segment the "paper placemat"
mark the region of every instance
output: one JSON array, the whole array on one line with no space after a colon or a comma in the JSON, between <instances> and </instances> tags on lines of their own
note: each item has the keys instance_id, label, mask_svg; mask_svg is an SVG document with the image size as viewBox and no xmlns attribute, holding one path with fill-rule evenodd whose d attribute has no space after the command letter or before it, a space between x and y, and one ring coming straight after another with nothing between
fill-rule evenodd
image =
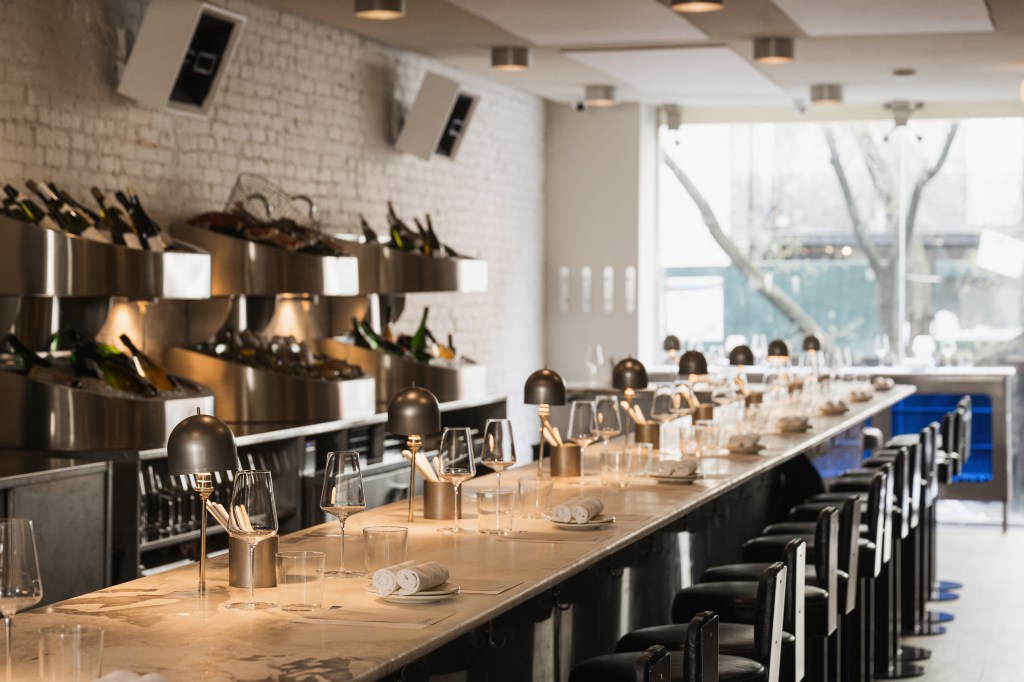
<instances>
[{"instance_id":1,"label":"paper placemat","mask_svg":"<svg viewBox=\"0 0 1024 682\"><path fill-rule=\"evenodd\" d=\"M589 544L605 542L614 538L612 534L586 530L572 530L568 531L554 531L546 532L528 531L499 536L495 536L503 540L510 540L531 542L566 543L585 543Z\"/></svg>"},{"instance_id":2,"label":"paper placemat","mask_svg":"<svg viewBox=\"0 0 1024 682\"><path fill-rule=\"evenodd\" d=\"M339 607L330 607L298 619L294 622L325 625L341 625L371 627L414 629L424 629L453 615L455 612L431 613L419 611L420 607L415 611L403 609L370 609L358 610Z\"/></svg>"},{"instance_id":3,"label":"paper placemat","mask_svg":"<svg viewBox=\"0 0 1024 682\"><path fill-rule=\"evenodd\" d=\"M460 587L460 594L466 594L497 595L521 584L523 581L506 581L493 579L452 577L451 581L457 583Z\"/></svg>"}]
</instances>

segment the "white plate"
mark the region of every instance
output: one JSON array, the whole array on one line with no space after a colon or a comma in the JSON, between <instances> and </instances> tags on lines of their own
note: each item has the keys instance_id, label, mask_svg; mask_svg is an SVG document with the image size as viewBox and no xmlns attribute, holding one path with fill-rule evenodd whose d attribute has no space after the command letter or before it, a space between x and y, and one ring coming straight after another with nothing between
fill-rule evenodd
<instances>
[{"instance_id":1,"label":"white plate","mask_svg":"<svg viewBox=\"0 0 1024 682\"><path fill-rule=\"evenodd\" d=\"M660 483L671 484L690 484L705 477L701 472L684 476L667 476L651 474L651 477Z\"/></svg>"},{"instance_id":2,"label":"white plate","mask_svg":"<svg viewBox=\"0 0 1024 682\"><path fill-rule=\"evenodd\" d=\"M727 448L731 454L758 454L762 450L764 450L766 446L762 444L757 444L759 445L744 447L727 447Z\"/></svg>"},{"instance_id":3,"label":"white plate","mask_svg":"<svg viewBox=\"0 0 1024 682\"><path fill-rule=\"evenodd\" d=\"M382 600L390 603L403 604L421 604L438 602L458 595L460 591L460 586L451 582L446 582L441 585L429 590L410 595L401 595L396 592L386 596L381 596L370 586L366 587L366 592L373 595Z\"/></svg>"},{"instance_id":4,"label":"white plate","mask_svg":"<svg viewBox=\"0 0 1024 682\"><path fill-rule=\"evenodd\" d=\"M591 519L584 523L566 522L557 521L549 516L545 517L548 521L557 527L569 530L584 530L602 528L615 522L615 516L606 516L602 514Z\"/></svg>"}]
</instances>

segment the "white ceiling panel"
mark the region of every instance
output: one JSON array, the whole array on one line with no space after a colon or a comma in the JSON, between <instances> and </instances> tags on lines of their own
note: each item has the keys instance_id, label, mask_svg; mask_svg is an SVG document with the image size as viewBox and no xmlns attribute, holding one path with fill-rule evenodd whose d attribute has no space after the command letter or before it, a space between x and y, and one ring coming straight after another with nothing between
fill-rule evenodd
<instances>
[{"instance_id":1,"label":"white ceiling panel","mask_svg":"<svg viewBox=\"0 0 1024 682\"><path fill-rule=\"evenodd\" d=\"M654 0L450 0L451 3L507 30L538 46L624 45L677 43L706 40L707 36L678 13Z\"/></svg>"},{"instance_id":2,"label":"white ceiling panel","mask_svg":"<svg viewBox=\"0 0 1024 682\"><path fill-rule=\"evenodd\" d=\"M990 32L994 30L985 0L774 0L775 4L785 12L810 37L837 36L947 34Z\"/></svg>"},{"instance_id":3,"label":"white ceiling panel","mask_svg":"<svg viewBox=\"0 0 1024 682\"><path fill-rule=\"evenodd\" d=\"M727 47L721 46L677 48L565 51L566 56L605 73L618 82L627 84L647 96L692 98L721 97L759 97L783 95L783 90L760 71Z\"/></svg>"}]
</instances>

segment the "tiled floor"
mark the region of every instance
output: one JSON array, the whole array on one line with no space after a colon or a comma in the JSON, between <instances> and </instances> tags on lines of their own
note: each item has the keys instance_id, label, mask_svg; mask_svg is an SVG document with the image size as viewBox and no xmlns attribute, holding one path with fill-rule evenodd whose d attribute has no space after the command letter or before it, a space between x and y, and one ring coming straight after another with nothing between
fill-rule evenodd
<instances>
[{"instance_id":1,"label":"tiled floor","mask_svg":"<svg viewBox=\"0 0 1024 682\"><path fill-rule=\"evenodd\" d=\"M960 600L929 605L934 611L939 609L955 614L956 619L947 625L946 635L905 639L904 643L929 648L933 653L932 658L924 663L927 673L922 679L928 682L1024 682L1024 600L1024 528L1012 528L1004 534L998 527L968 527L942 526L939 530L938 572L940 578L964 583Z\"/></svg>"}]
</instances>

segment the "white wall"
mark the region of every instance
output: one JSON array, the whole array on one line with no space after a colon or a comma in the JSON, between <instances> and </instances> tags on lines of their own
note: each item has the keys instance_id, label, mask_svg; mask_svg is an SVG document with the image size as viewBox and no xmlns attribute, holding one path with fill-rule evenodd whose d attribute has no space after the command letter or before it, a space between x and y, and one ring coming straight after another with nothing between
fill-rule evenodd
<instances>
[{"instance_id":1,"label":"white wall","mask_svg":"<svg viewBox=\"0 0 1024 682\"><path fill-rule=\"evenodd\" d=\"M115 30L123 26L135 31L145 13L146 0L0 0L0 179L20 185L25 178L50 178L84 200L91 184L110 189L134 182L146 207L163 223L223 206L239 173L259 173L295 193L308 193L318 202L327 224L350 231L357 227L357 215L364 212L378 230L384 227L385 200L392 199L403 216L431 212L440 237L459 250L490 262L490 292L485 295L424 295L411 297L402 326L415 327L423 304L431 305L431 327L440 339L452 331L460 350L489 366L491 390L509 393L512 416L526 416L520 405L522 380L542 362L544 106L537 97L450 69L432 59L392 48L246 0L223 0L219 3L250 18L209 119L195 118L142 109L115 93ZM387 137L392 96L410 104L427 69L453 77L480 95L480 103L455 163L440 158L427 162L394 151Z\"/></svg>"}]
</instances>

